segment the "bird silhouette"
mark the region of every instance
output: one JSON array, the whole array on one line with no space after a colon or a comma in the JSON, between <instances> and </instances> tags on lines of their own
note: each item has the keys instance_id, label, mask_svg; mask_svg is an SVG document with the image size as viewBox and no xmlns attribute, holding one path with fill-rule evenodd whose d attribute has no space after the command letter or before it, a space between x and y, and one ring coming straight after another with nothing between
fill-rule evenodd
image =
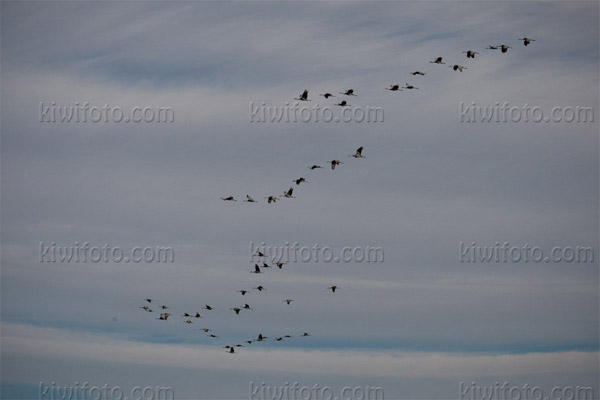
<instances>
[{"instance_id":1,"label":"bird silhouette","mask_svg":"<svg viewBox=\"0 0 600 400\"><path fill-rule=\"evenodd\" d=\"M359 158L364 158L366 157L362 155L363 147L363 145L356 150L355 154L351 154L349 155L350 157Z\"/></svg>"},{"instance_id":2,"label":"bird silhouette","mask_svg":"<svg viewBox=\"0 0 600 400\"><path fill-rule=\"evenodd\" d=\"M297 98L295 98L295 100L306 101L311 101L308 98L308 90L304 90L304 92Z\"/></svg>"}]
</instances>

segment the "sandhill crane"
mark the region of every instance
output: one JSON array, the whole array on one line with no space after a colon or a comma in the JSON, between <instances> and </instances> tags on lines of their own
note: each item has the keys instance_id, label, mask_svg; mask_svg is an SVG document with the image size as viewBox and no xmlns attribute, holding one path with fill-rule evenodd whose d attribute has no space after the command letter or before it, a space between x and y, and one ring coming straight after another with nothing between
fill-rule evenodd
<instances>
[{"instance_id":1,"label":"sandhill crane","mask_svg":"<svg viewBox=\"0 0 600 400\"><path fill-rule=\"evenodd\" d=\"M502 53L506 53L507 52L509 48L513 48L511 46L507 45L500 45L501 51Z\"/></svg>"},{"instance_id":2,"label":"sandhill crane","mask_svg":"<svg viewBox=\"0 0 600 400\"><path fill-rule=\"evenodd\" d=\"M265 336L263 336L260 332L257 339L257 341L262 342L260 341L264 341L262 340L269 338Z\"/></svg>"},{"instance_id":3,"label":"sandhill crane","mask_svg":"<svg viewBox=\"0 0 600 400\"><path fill-rule=\"evenodd\" d=\"M230 309L234 311L236 315L239 315L239 313L241 309L237 307L232 308Z\"/></svg>"},{"instance_id":4,"label":"sandhill crane","mask_svg":"<svg viewBox=\"0 0 600 400\"><path fill-rule=\"evenodd\" d=\"M401 91L400 86L397 84L393 84L395 85L390 85L390 87L389 88L385 88L386 90L395 91Z\"/></svg>"},{"instance_id":5,"label":"sandhill crane","mask_svg":"<svg viewBox=\"0 0 600 400\"><path fill-rule=\"evenodd\" d=\"M404 85L403 89L418 89L418 87L416 87L411 84L405 83L405 87Z\"/></svg>"},{"instance_id":6,"label":"sandhill crane","mask_svg":"<svg viewBox=\"0 0 600 400\"><path fill-rule=\"evenodd\" d=\"M293 191L293 187L291 187L286 191L284 191L284 195L280 197L290 198L294 198L293 194L292 196Z\"/></svg>"},{"instance_id":7,"label":"sandhill crane","mask_svg":"<svg viewBox=\"0 0 600 400\"><path fill-rule=\"evenodd\" d=\"M461 65L455 65L451 66L448 67L451 67L454 71L458 71L457 70L461 72L464 70L462 69L467 69L467 68Z\"/></svg>"},{"instance_id":8,"label":"sandhill crane","mask_svg":"<svg viewBox=\"0 0 600 400\"><path fill-rule=\"evenodd\" d=\"M151 303L152 301L153 300L148 298L144 300L148 301L147 302Z\"/></svg>"},{"instance_id":9,"label":"sandhill crane","mask_svg":"<svg viewBox=\"0 0 600 400\"><path fill-rule=\"evenodd\" d=\"M233 347L230 347L229 351L227 353L231 354L235 353L235 351Z\"/></svg>"},{"instance_id":10,"label":"sandhill crane","mask_svg":"<svg viewBox=\"0 0 600 400\"><path fill-rule=\"evenodd\" d=\"M202 308L208 310L213 310L213 307L209 306L210 305L206 305Z\"/></svg>"},{"instance_id":11,"label":"sandhill crane","mask_svg":"<svg viewBox=\"0 0 600 400\"><path fill-rule=\"evenodd\" d=\"M188 319L189 320L183 321L187 324L192 324L193 322L192 321Z\"/></svg>"},{"instance_id":12,"label":"sandhill crane","mask_svg":"<svg viewBox=\"0 0 600 400\"><path fill-rule=\"evenodd\" d=\"M265 197L270 205L270 203L275 203L277 203L275 202L279 199L275 196L271 196L273 195L266 197Z\"/></svg>"},{"instance_id":13,"label":"sandhill crane","mask_svg":"<svg viewBox=\"0 0 600 400\"><path fill-rule=\"evenodd\" d=\"M205 331L203 332L207 333L212 330L208 328L202 328L199 330Z\"/></svg>"},{"instance_id":14,"label":"sandhill crane","mask_svg":"<svg viewBox=\"0 0 600 400\"><path fill-rule=\"evenodd\" d=\"M332 97L336 97L330 93L326 93L324 94L320 94L320 96L322 96L327 99L327 98Z\"/></svg>"},{"instance_id":15,"label":"sandhill crane","mask_svg":"<svg viewBox=\"0 0 600 400\"><path fill-rule=\"evenodd\" d=\"M255 264L255 269L252 271L249 272L252 273L258 274L262 273L259 266L257 265L259 264Z\"/></svg>"},{"instance_id":16,"label":"sandhill crane","mask_svg":"<svg viewBox=\"0 0 600 400\"><path fill-rule=\"evenodd\" d=\"M302 336L305 337L309 336L311 335L307 332L304 332Z\"/></svg>"},{"instance_id":17,"label":"sandhill crane","mask_svg":"<svg viewBox=\"0 0 600 400\"><path fill-rule=\"evenodd\" d=\"M296 184L297 185L298 185L303 182L307 182L305 178L301 177L299 178L295 180L294 180Z\"/></svg>"},{"instance_id":18,"label":"sandhill crane","mask_svg":"<svg viewBox=\"0 0 600 400\"><path fill-rule=\"evenodd\" d=\"M311 170L323 168L319 165L313 165L309 167Z\"/></svg>"},{"instance_id":19,"label":"sandhill crane","mask_svg":"<svg viewBox=\"0 0 600 400\"><path fill-rule=\"evenodd\" d=\"M213 338L215 338L219 337L213 334L210 334L206 336Z\"/></svg>"},{"instance_id":20,"label":"sandhill crane","mask_svg":"<svg viewBox=\"0 0 600 400\"><path fill-rule=\"evenodd\" d=\"M261 285L258 286L253 289L257 289L259 291L267 290Z\"/></svg>"},{"instance_id":21,"label":"sandhill crane","mask_svg":"<svg viewBox=\"0 0 600 400\"><path fill-rule=\"evenodd\" d=\"M530 38L524 37L525 38L521 38L517 40L523 40L524 42L524 46L528 46L530 43L531 42L536 40Z\"/></svg>"},{"instance_id":22,"label":"sandhill crane","mask_svg":"<svg viewBox=\"0 0 600 400\"><path fill-rule=\"evenodd\" d=\"M292 299L287 299L282 302L286 302L288 305L292 303L290 302L296 301Z\"/></svg>"},{"instance_id":23,"label":"sandhill crane","mask_svg":"<svg viewBox=\"0 0 600 400\"><path fill-rule=\"evenodd\" d=\"M226 201L237 201L233 196L230 196L226 197L221 197L221 200Z\"/></svg>"},{"instance_id":24,"label":"sandhill crane","mask_svg":"<svg viewBox=\"0 0 600 400\"><path fill-rule=\"evenodd\" d=\"M350 157L359 158L364 158L366 157L362 155L363 147L363 145L356 150L355 154L351 154L349 155Z\"/></svg>"},{"instance_id":25,"label":"sandhill crane","mask_svg":"<svg viewBox=\"0 0 600 400\"><path fill-rule=\"evenodd\" d=\"M480 53L478 53L478 52L470 50L466 51L463 51L463 53L466 53L466 57L469 58L475 58L475 55Z\"/></svg>"},{"instance_id":26,"label":"sandhill crane","mask_svg":"<svg viewBox=\"0 0 600 400\"><path fill-rule=\"evenodd\" d=\"M491 49L495 50L498 49L499 46L497 46L487 45L489 46L485 48L487 49Z\"/></svg>"},{"instance_id":27,"label":"sandhill crane","mask_svg":"<svg viewBox=\"0 0 600 400\"><path fill-rule=\"evenodd\" d=\"M343 107L347 106L351 106L345 101L347 100L344 100L339 103L336 103L335 105Z\"/></svg>"},{"instance_id":28,"label":"sandhill crane","mask_svg":"<svg viewBox=\"0 0 600 400\"><path fill-rule=\"evenodd\" d=\"M255 341L253 340L246 340L245 342L249 344L251 344Z\"/></svg>"},{"instance_id":29,"label":"sandhill crane","mask_svg":"<svg viewBox=\"0 0 600 400\"><path fill-rule=\"evenodd\" d=\"M282 341L283 339L283 337L279 337L274 339L277 341Z\"/></svg>"},{"instance_id":30,"label":"sandhill crane","mask_svg":"<svg viewBox=\"0 0 600 400\"><path fill-rule=\"evenodd\" d=\"M248 202L252 203L253 202L258 202L249 195L246 195L247 199L245 200L244 201L244 202Z\"/></svg>"},{"instance_id":31,"label":"sandhill crane","mask_svg":"<svg viewBox=\"0 0 600 400\"><path fill-rule=\"evenodd\" d=\"M331 169L334 170L337 165L343 164L344 163L338 160L333 160L329 162L331 165Z\"/></svg>"},{"instance_id":32,"label":"sandhill crane","mask_svg":"<svg viewBox=\"0 0 600 400\"><path fill-rule=\"evenodd\" d=\"M422 76L426 75L426 73L419 71L415 71L410 73L414 76L416 75L420 75Z\"/></svg>"},{"instance_id":33,"label":"sandhill crane","mask_svg":"<svg viewBox=\"0 0 600 400\"><path fill-rule=\"evenodd\" d=\"M170 307L163 305L159 307L162 309L167 309Z\"/></svg>"},{"instance_id":34,"label":"sandhill crane","mask_svg":"<svg viewBox=\"0 0 600 400\"><path fill-rule=\"evenodd\" d=\"M247 292L247 290L239 290L236 292L240 292L243 297Z\"/></svg>"},{"instance_id":35,"label":"sandhill crane","mask_svg":"<svg viewBox=\"0 0 600 400\"><path fill-rule=\"evenodd\" d=\"M192 316L188 313L185 313L181 316L184 317L190 317Z\"/></svg>"},{"instance_id":36,"label":"sandhill crane","mask_svg":"<svg viewBox=\"0 0 600 400\"><path fill-rule=\"evenodd\" d=\"M349 89L344 92L340 92L340 94L351 96L356 96L358 95L354 94L354 90L353 89Z\"/></svg>"},{"instance_id":37,"label":"sandhill crane","mask_svg":"<svg viewBox=\"0 0 600 400\"><path fill-rule=\"evenodd\" d=\"M283 337L287 338L291 338L293 336L291 335L286 335Z\"/></svg>"},{"instance_id":38,"label":"sandhill crane","mask_svg":"<svg viewBox=\"0 0 600 400\"><path fill-rule=\"evenodd\" d=\"M276 265L279 269L282 269L282 266L287 263L281 262L277 262Z\"/></svg>"},{"instance_id":39,"label":"sandhill crane","mask_svg":"<svg viewBox=\"0 0 600 400\"><path fill-rule=\"evenodd\" d=\"M443 57L438 57L432 61L429 62L431 63L442 64L446 64L442 61L443 59Z\"/></svg>"},{"instance_id":40,"label":"sandhill crane","mask_svg":"<svg viewBox=\"0 0 600 400\"><path fill-rule=\"evenodd\" d=\"M167 320L168 318L171 314L169 313L161 313L158 319L161 320Z\"/></svg>"},{"instance_id":41,"label":"sandhill crane","mask_svg":"<svg viewBox=\"0 0 600 400\"><path fill-rule=\"evenodd\" d=\"M244 304L243 308L248 310L252 310L252 309L249 304L245 303L247 304Z\"/></svg>"},{"instance_id":42,"label":"sandhill crane","mask_svg":"<svg viewBox=\"0 0 600 400\"><path fill-rule=\"evenodd\" d=\"M327 288L330 289L334 294L336 290L337 289L339 288L335 285L332 286Z\"/></svg>"},{"instance_id":43,"label":"sandhill crane","mask_svg":"<svg viewBox=\"0 0 600 400\"><path fill-rule=\"evenodd\" d=\"M264 261L262 267L265 268L270 268L272 267L265 262Z\"/></svg>"},{"instance_id":44,"label":"sandhill crane","mask_svg":"<svg viewBox=\"0 0 600 400\"><path fill-rule=\"evenodd\" d=\"M197 318L202 318L200 314L197 312L194 317Z\"/></svg>"},{"instance_id":45,"label":"sandhill crane","mask_svg":"<svg viewBox=\"0 0 600 400\"><path fill-rule=\"evenodd\" d=\"M147 306L142 306L138 307L141 308L145 310L146 311L150 310L149 309L149 307Z\"/></svg>"},{"instance_id":46,"label":"sandhill crane","mask_svg":"<svg viewBox=\"0 0 600 400\"><path fill-rule=\"evenodd\" d=\"M295 98L295 100L306 101L311 101L308 98L308 90L304 90L304 92L297 98Z\"/></svg>"},{"instance_id":47,"label":"sandhill crane","mask_svg":"<svg viewBox=\"0 0 600 400\"><path fill-rule=\"evenodd\" d=\"M266 257L263 253L257 250L256 254L255 255L255 256L262 257Z\"/></svg>"}]
</instances>

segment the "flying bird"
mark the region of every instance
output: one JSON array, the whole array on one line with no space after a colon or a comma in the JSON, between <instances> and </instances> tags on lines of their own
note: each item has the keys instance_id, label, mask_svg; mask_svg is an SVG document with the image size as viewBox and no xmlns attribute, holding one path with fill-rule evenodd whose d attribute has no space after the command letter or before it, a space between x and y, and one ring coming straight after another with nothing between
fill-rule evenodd
<instances>
[{"instance_id":1,"label":"flying bird","mask_svg":"<svg viewBox=\"0 0 600 400\"><path fill-rule=\"evenodd\" d=\"M279 199L275 196L269 196L264 198L268 199L267 200L269 204L272 203L277 203L275 202Z\"/></svg>"},{"instance_id":2,"label":"flying bird","mask_svg":"<svg viewBox=\"0 0 600 400\"><path fill-rule=\"evenodd\" d=\"M324 94L320 94L320 96L322 96L327 99L327 98L332 97L336 97L330 93L326 93Z\"/></svg>"},{"instance_id":3,"label":"flying bird","mask_svg":"<svg viewBox=\"0 0 600 400\"><path fill-rule=\"evenodd\" d=\"M261 285L258 286L253 289L257 289L258 291L267 290Z\"/></svg>"},{"instance_id":4,"label":"flying bird","mask_svg":"<svg viewBox=\"0 0 600 400\"><path fill-rule=\"evenodd\" d=\"M495 50L498 49L499 46L497 46L487 45L489 46L485 48L487 49L491 49Z\"/></svg>"},{"instance_id":5,"label":"flying bird","mask_svg":"<svg viewBox=\"0 0 600 400\"><path fill-rule=\"evenodd\" d=\"M279 269L282 269L282 266L287 263L281 262L277 262L276 265Z\"/></svg>"},{"instance_id":6,"label":"flying bird","mask_svg":"<svg viewBox=\"0 0 600 400\"><path fill-rule=\"evenodd\" d=\"M197 318L202 318L200 314L197 312L194 317Z\"/></svg>"},{"instance_id":7,"label":"flying bird","mask_svg":"<svg viewBox=\"0 0 600 400\"><path fill-rule=\"evenodd\" d=\"M334 285L330 287L327 288L330 289L334 294L337 288L338 290L338 287Z\"/></svg>"},{"instance_id":8,"label":"flying bird","mask_svg":"<svg viewBox=\"0 0 600 400\"><path fill-rule=\"evenodd\" d=\"M148 299L150 298L144 300L148 301L147 302L151 303L152 301L152 299Z\"/></svg>"},{"instance_id":9,"label":"flying bird","mask_svg":"<svg viewBox=\"0 0 600 400\"><path fill-rule=\"evenodd\" d=\"M232 196L228 196L230 197L224 197L226 198L221 197L221 200L226 201L238 201Z\"/></svg>"},{"instance_id":10,"label":"flying bird","mask_svg":"<svg viewBox=\"0 0 600 400\"><path fill-rule=\"evenodd\" d=\"M502 54L507 52L509 48L513 48L511 46L505 45L500 45Z\"/></svg>"},{"instance_id":11,"label":"flying bird","mask_svg":"<svg viewBox=\"0 0 600 400\"><path fill-rule=\"evenodd\" d=\"M243 201L246 202L258 202L249 195L246 195L247 199Z\"/></svg>"},{"instance_id":12,"label":"flying bird","mask_svg":"<svg viewBox=\"0 0 600 400\"><path fill-rule=\"evenodd\" d=\"M308 99L308 90L304 90L304 92L298 97L300 98L295 98L295 100L306 101L311 101L309 100Z\"/></svg>"},{"instance_id":13,"label":"flying bird","mask_svg":"<svg viewBox=\"0 0 600 400\"><path fill-rule=\"evenodd\" d=\"M401 91L400 86L396 84L394 85L390 85L390 88L385 88L386 90L395 91Z\"/></svg>"},{"instance_id":14,"label":"flying bird","mask_svg":"<svg viewBox=\"0 0 600 400\"><path fill-rule=\"evenodd\" d=\"M257 265L259 264L255 264L255 269L252 271L249 272L252 273L258 274L262 273L259 266Z\"/></svg>"},{"instance_id":15,"label":"flying bird","mask_svg":"<svg viewBox=\"0 0 600 400\"><path fill-rule=\"evenodd\" d=\"M169 313L161 313L159 318L156 319L163 320L167 320L168 318L171 314Z\"/></svg>"},{"instance_id":16,"label":"flying bird","mask_svg":"<svg viewBox=\"0 0 600 400\"><path fill-rule=\"evenodd\" d=\"M347 100L344 100L339 103L336 103L335 105L343 107L347 106L351 106L345 101Z\"/></svg>"},{"instance_id":17,"label":"flying bird","mask_svg":"<svg viewBox=\"0 0 600 400\"><path fill-rule=\"evenodd\" d=\"M302 336L305 337L309 336L311 335L307 332L304 332Z\"/></svg>"},{"instance_id":18,"label":"flying bird","mask_svg":"<svg viewBox=\"0 0 600 400\"><path fill-rule=\"evenodd\" d=\"M210 305L206 305L202 308L208 310L213 310L213 307L209 306Z\"/></svg>"},{"instance_id":19,"label":"flying bird","mask_svg":"<svg viewBox=\"0 0 600 400\"><path fill-rule=\"evenodd\" d=\"M413 71L415 72L411 72L411 73L413 76L418 75L424 76L426 73L419 71Z\"/></svg>"},{"instance_id":20,"label":"flying bird","mask_svg":"<svg viewBox=\"0 0 600 400\"><path fill-rule=\"evenodd\" d=\"M343 164L344 163L338 160L333 160L331 161L330 162L332 171L333 170L334 170L337 165Z\"/></svg>"},{"instance_id":21,"label":"flying bird","mask_svg":"<svg viewBox=\"0 0 600 400\"><path fill-rule=\"evenodd\" d=\"M349 89L344 92L340 92L340 94L351 96L356 96L358 95L354 94L354 90L353 89Z\"/></svg>"},{"instance_id":22,"label":"flying bird","mask_svg":"<svg viewBox=\"0 0 600 400\"><path fill-rule=\"evenodd\" d=\"M534 39L530 39L532 38L523 37L525 38L521 38L517 40L523 40L524 44L524 46L528 46L530 43L531 42L536 40Z\"/></svg>"},{"instance_id":23,"label":"flying bird","mask_svg":"<svg viewBox=\"0 0 600 400\"><path fill-rule=\"evenodd\" d=\"M416 87L411 84L406 83L404 87L402 88L409 89L418 89L418 87Z\"/></svg>"},{"instance_id":24,"label":"flying bird","mask_svg":"<svg viewBox=\"0 0 600 400\"><path fill-rule=\"evenodd\" d=\"M236 292L240 292L243 297L247 292L247 290L239 290Z\"/></svg>"},{"instance_id":25,"label":"flying bird","mask_svg":"<svg viewBox=\"0 0 600 400\"><path fill-rule=\"evenodd\" d=\"M362 146L357 149L355 154L348 155L351 157L358 158L364 158L366 157L362 155L363 147L364 146Z\"/></svg>"},{"instance_id":26,"label":"flying bird","mask_svg":"<svg viewBox=\"0 0 600 400\"><path fill-rule=\"evenodd\" d=\"M252 309L248 304L244 304L244 307L243 308L248 310L252 310Z\"/></svg>"},{"instance_id":27,"label":"flying bird","mask_svg":"<svg viewBox=\"0 0 600 400\"><path fill-rule=\"evenodd\" d=\"M469 58L475 58L475 55L480 53L478 53L478 52L470 50L466 51L463 51L463 53L466 53L466 57Z\"/></svg>"},{"instance_id":28,"label":"flying bird","mask_svg":"<svg viewBox=\"0 0 600 400\"><path fill-rule=\"evenodd\" d=\"M438 57L432 61L429 62L431 63L442 64L446 64L442 61L443 59L443 57Z\"/></svg>"},{"instance_id":29,"label":"flying bird","mask_svg":"<svg viewBox=\"0 0 600 400\"><path fill-rule=\"evenodd\" d=\"M301 177L299 178L295 180L294 180L297 185L298 185L303 182L307 182L305 178Z\"/></svg>"},{"instance_id":30,"label":"flying bird","mask_svg":"<svg viewBox=\"0 0 600 400\"><path fill-rule=\"evenodd\" d=\"M454 65L452 66L448 66L452 68L453 68L454 71L458 71L457 70L461 72L464 70L462 69L467 69L467 68L461 65Z\"/></svg>"},{"instance_id":31,"label":"flying bird","mask_svg":"<svg viewBox=\"0 0 600 400\"><path fill-rule=\"evenodd\" d=\"M232 308L230 309L232 310L237 314L235 315L239 315L239 313L241 309L237 307Z\"/></svg>"},{"instance_id":32,"label":"flying bird","mask_svg":"<svg viewBox=\"0 0 600 400\"><path fill-rule=\"evenodd\" d=\"M296 301L292 299L287 299L283 301L286 302L288 305L292 303L290 302Z\"/></svg>"},{"instance_id":33,"label":"flying bird","mask_svg":"<svg viewBox=\"0 0 600 400\"><path fill-rule=\"evenodd\" d=\"M309 167L311 170L322 168L320 165L313 165Z\"/></svg>"},{"instance_id":34,"label":"flying bird","mask_svg":"<svg viewBox=\"0 0 600 400\"><path fill-rule=\"evenodd\" d=\"M293 191L293 187L291 187L286 191L284 191L284 195L280 197L290 198L294 198L293 194L292 196Z\"/></svg>"}]
</instances>

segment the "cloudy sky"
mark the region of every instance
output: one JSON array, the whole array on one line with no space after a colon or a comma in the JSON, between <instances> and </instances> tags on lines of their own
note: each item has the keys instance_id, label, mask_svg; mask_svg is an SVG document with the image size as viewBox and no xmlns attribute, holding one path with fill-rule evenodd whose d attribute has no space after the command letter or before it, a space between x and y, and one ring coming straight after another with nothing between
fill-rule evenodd
<instances>
[{"instance_id":1,"label":"cloudy sky","mask_svg":"<svg viewBox=\"0 0 600 400\"><path fill-rule=\"evenodd\" d=\"M40 382L65 387L85 382L130 390L134 386L171 386L177 399L248 399L251 384L332 387L381 387L388 399L457 399L460 382L539 386L548 392L554 387L592 387L598 399L599 293L599 91L599 7L597 2L452 1L318 2L98 2L1 2L1 171L2 175L1 378L2 398L39 398ZM250 244L278 247L297 242L299 247L329 247L337 255L345 248L383 248L384 262L294 262L253 275ZM383 109L382 122L252 122L251 108L292 106L304 88L310 92L305 107L328 107L337 117L343 108L333 105L347 99L351 110ZM40 247L119 246L126 254L135 247L172 247L175 262L49 262ZM134 107L170 107L174 114L173 122L50 121L48 107L77 107L87 103L91 109L109 104L129 114ZM553 249L590 248L594 260L466 262L460 246L503 246L536 247L548 257ZM562 121L465 122L464 107L494 107L505 104L514 108L534 107L548 117L554 108ZM226 354L223 347L256 338L260 332L270 338ZM593 111L593 120L572 120L568 111L580 107ZM293 185L295 198L267 204L265 196L281 194ZM204 316L186 325L180 314L198 311ZM418 86L417 90L387 91L391 84ZM236 315L229 309L248 302L254 308ZM156 320L164 303L172 314L168 321ZM503 44L512 46L505 54L485 47ZM327 162L334 158L345 162L332 171ZM153 314L139 309L152 297ZM361 145L365 159L349 157ZM339 93L352 87L358 96L347 97ZM448 68L455 63L467 67L462 73ZM206 327L219 337L211 338L199 330ZM473 60L465 56L466 49L479 52ZM308 181L297 186L291 181L302 176ZM337 96L329 99L317 96L327 91ZM259 203L242 202L248 193ZM517 39L535 38L528 47ZM441 55L445 65L429 63ZM232 194L238 202L221 201ZM235 291L250 289L245 298ZM293 335L280 342L271 338Z\"/></svg>"}]
</instances>

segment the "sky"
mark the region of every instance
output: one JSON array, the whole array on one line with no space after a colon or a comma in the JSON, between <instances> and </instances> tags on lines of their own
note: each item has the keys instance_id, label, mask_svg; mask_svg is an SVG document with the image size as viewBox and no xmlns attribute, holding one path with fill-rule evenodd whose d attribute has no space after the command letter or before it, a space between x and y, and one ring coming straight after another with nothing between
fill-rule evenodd
<instances>
[{"instance_id":1,"label":"sky","mask_svg":"<svg viewBox=\"0 0 600 400\"><path fill-rule=\"evenodd\" d=\"M170 387L176 399L225 399L270 398L252 393L252 385L330 387L337 396L343 388L381 387L387 399L460 399L460 384L538 386L548 395L553 387L591 387L599 397L599 53L599 3L578 1L429 1L360 2L150 1L1 1L1 105L1 398L40 399L40 384L72 387L83 382L100 387ZM381 248L385 259L371 262L356 258L348 262L296 261L252 275L251 246L294 246L328 248L337 256L345 248ZM92 247L173 249L174 262L50 261L43 248L84 246ZM127 116L134 107L167 107L173 111L172 122L50 121L48 107L81 107L85 105L120 107ZM383 112L381 121L252 121L252 107L326 107L339 117L345 99L349 110L376 108ZM464 248L501 248L536 248L547 256L555 249L589 248L594 259L561 261L471 260L481 252ZM548 116L557 107L561 122L465 120L464 107L496 109L532 107ZM568 109L591 109L592 120L569 120ZM295 197L268 204L265 196L280 196L291 186ZM167 321L157 320L162 304L172 314ZM264 343L244 344L261 333L269 337ZM306 88L310 102L294 101ZM231 309L246 304L254 308L235 314ZM348 158L362 145L364 158ZM222 347L243 343L232 355ZM395 84L419 89L384 90ZM511 45L506 53L485 47ZM328 162L334 159L344 162L332 170ZM208 337L200 328L210 328L217 338ZM199 310L203 319L183 317ZM461 72L447 68L455 64L467 67ZM357 96L340 94L351 87ZM243 202L249 193L258 203ZM524 47L522 37L536 39ZM479 52L468 60L465 50ZM430 63L439 56L447 64Z\"/></svg>"}]
</instances>

